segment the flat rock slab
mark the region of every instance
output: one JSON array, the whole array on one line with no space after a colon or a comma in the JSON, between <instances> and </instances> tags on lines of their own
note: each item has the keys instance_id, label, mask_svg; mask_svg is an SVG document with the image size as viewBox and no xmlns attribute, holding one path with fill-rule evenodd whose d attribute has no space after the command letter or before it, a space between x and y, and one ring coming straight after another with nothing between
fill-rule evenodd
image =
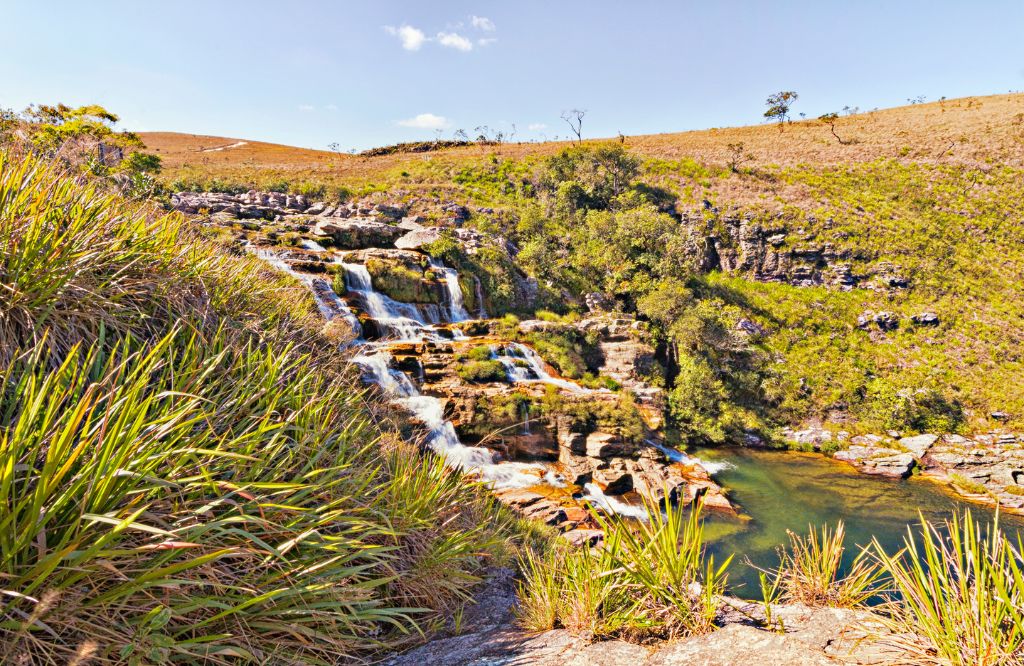
<instances>
[{"instance_id":1,"label":"flat rock slab","mask_svg":"<svg viewBox=\"0 0 1024 666\"><path fill-rule=\"evenodd\" d=\"M743 625L732 625L707 635L677 642L659 650L646 661L646 666L734 666L738 665L761 666L831 666L837 662L797 639Z\"/></svg>"}]
</instances>

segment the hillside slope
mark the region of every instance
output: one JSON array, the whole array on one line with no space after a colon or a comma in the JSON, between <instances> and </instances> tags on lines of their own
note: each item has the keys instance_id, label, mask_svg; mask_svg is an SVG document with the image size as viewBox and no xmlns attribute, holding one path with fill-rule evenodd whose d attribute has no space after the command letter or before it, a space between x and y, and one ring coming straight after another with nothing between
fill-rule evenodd
<instances>
[{"instance_id":1,"label":"hillside slope","mask_svg":"<svg viewBox=\"0 0 1024 666\"><path fill-rule=\"evenodd\" d=\"M546 305L580 310L585 291L604 291L630 310L657 296L669 284L642 267L672 261L699 267L678 302L694 297L727 328L747 319L758 333L742 342L743 355L712 353L697 343L693 350L724 384L710 393L727 397L719 408L701 407L723 419L724 404L770 406L770 424L797 426L825 421L847 429L984 429L1024 416L1024 391L1015 380L1024 362L1024 311L1019 289L1024 277L1021 230L1024 174L1024 94L939 101L841 117L832 131L819 121L657 135L588 144L591 157L561 159L566 144L506 144L374 157L345 156L255 143L211 153L194 152L237 141L160 135L143 137L167 157L165 179L174 189L241 189L264 187L348 198L385 197L436 223L451 224L451 206L468 206L465 224L489 233L500 233L522 249L516 263L558 296ZM630 203L606 200L593 212L593 201L560 207L558 187L598 188L610 172L636 159ZM667 235L653 247L636 248L637 224L653 224ZM645 201L675 222L625 212ZM734 415L734 426L757 430L760 419ZM620 263L606 266L597 261L602 251ZM648 280L638 283L632 263ZM595 165L593 172L579 172L585 162ZM680 359L667 359L671 375Z\"/></svg>"},{"instance_id":2,"label":"hillside slope","mask_svg":"<svg viewBox=\"0 0 1024 666\"><path fill-rule=\"evenodd\" d=\"M840 145L827 126L816 120L803 120L787 125L783 133L773 124L627 137L626 146L647 157L672 160L687 158L708 164L725 165L733 158L729 145L743 143L747 166L811 164L837 164L893 158L930 163L983 165L994 161L1019 167L1024 161L1024 93L947 100L843 116L836 122L836 133L849 145ZM570 144L562 142L504 144L500 146L455 148L427 154L411 153L366 157L292 147L249 140L163 132L140 133L148 148L162 157L169 179L191 176L217 177L225 180L248 179L264 186L271 181L325 179L335 184L356 187L426 159L457 162L492 153L515 159L551 155ZM246 145L217 150L244 141Z\"/></svg>"}]
</instances>

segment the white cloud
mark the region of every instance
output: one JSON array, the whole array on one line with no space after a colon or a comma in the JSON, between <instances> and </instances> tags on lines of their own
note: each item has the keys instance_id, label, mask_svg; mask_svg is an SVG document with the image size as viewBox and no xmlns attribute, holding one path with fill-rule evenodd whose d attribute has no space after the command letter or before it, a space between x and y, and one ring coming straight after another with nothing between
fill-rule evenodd
<instances>
[{"instance_id":1,"label":"white cloud","mask_svg":"<svg viewBox=\"0 0 1024 666\"><path fill-rule=\"evenodd\" d=\"M315 110L315 106L314 105L306 104L302 104L298 106L298 109L303 112L311 112Z\"/></svg>"},{"instance_id":2,"label":"white cloud","mask_svg":"<svg viewBox=\"0 0 1024 666\"><path fill-rule=\"evenodd\" d=\"M420 29L407 25L403 25L398 28L391 26L385 26L384 29L388 34L398 37L404 50L415 51L420 49L424 42L428 41L426 35Z\"/></svg>"},{"instance_id":3,"label":"white cloud","mask_svg":"<svg viewBox=\"0 0 1024 666\"><path fill-rule=\"evenodd\" d=\"M547 125L544 123L530 123L527 128L531 131L539 131L547 128Z\"/></svg>"},{"instance_id":4,"label":"white cloud","mask_svg":"<svg viewBox=\"0 0 1024 666\"><path fill-rule=\"evenodd\" d=\"M455 49L466 52L473 50L473 42L458 33L439 32L436 38L439 44L446 47Z\"/></svg>"},{"instance_id":5,"label":"white cloud","mask_svg":"<svg viewBox=\"0 0 1024 666\"><path fill-rule=\"evenodd\" d=\"M421 113L412 118L397 121L398 126L421 129L444 129L450 127L452 123L448 118L430 113Z\"/></svg>"},{"instance_id":6,"label":"white cloud","mask_svg":"<svg viewBox=\"0 0 1024 666\"><path fill-rule=\"evenodd\" d=\"M337 111L339 107L335 104L332 103L325 106L326 110L331 111Z\"/></svg>"},{"instance_id":7,"label":"white cloud","mask_svg":"<svg viewBox=\"0 0 1024 666\"><path fill-rule=\"evenodd\" d=\"M475 16L471 16L471 23L474 28L489 32L495 31L496 27L493 21L485 17L480 17L473 15Z\"/></svg>"},{"instance_id":8,"label":"white cloud","mask_svg":"<svg viewBox=\"0 0 1024 666\"><path fill-rule=\"evenodd\" d=\"M481 38L477 40L477 44L482 47L485 47L489 45L498 41L497 38Z\"/></svg>"}]
</instances>

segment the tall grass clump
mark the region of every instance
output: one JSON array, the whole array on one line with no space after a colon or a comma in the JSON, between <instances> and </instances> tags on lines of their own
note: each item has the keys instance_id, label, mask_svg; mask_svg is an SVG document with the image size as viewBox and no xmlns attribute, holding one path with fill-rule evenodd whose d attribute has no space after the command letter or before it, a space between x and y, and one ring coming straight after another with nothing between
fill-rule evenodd
<instances>
[{"instance_id":1,"label":"tall grass clump","mask_svg":"<svg viewBox=\"0 0 1024 666\"><path fill-rule=\"evenodd\" d=\"M877 542L872 545L880 564L891 579L895 595L887 620L894 632L894 640L920 663L960 666L1019 666L1024 663L1024 547L1019 538L1014 545L999 528L998 519L986 526L980 525L968 511L938 527L922 519L919 534L909 533L905 540L905 548L895 555L888 555Z\"/></svg>"},{"instance_id":2,"label":"tall grass clump","mask_svg":"<svg viewBox=\"0 0 1024 666\"><path fill-rule=\"evenodd\" d=\"M802 603L811 606L826 606L848 608L860 606L878 592L876 584L880 576L879 570L864 550L856 555L843 576L843 559L845 551L845 526L840 520L834 529L826 525L821 527L820 534L812 528L805 537L789 531L790 549L780 548L780 568L770 575L777 579L782 601Z\"/></svg>"},{"instance_id":3,"label":"tall grass clump","mask_svg":"<svg viewBox=\"0 0 1024 666\"><path fill-rule=\"evenodd\" d=\"M536 630L563 627L576 633L594 636L617 636L636 641L703 634L712 631L727 579L726 570L732 558L718 565L706 552L699 508L688 513L685 509L669 505L663 509L653 504L648 506L649 520L631 524L618 517L599 518L605 531L605 543L597 550L554 548L543 554L529 553L522 562L523 580L520 590L519 622L526 628Z\"/></svg>"},{"instance_id":4,"label":"tall grass clump","mask_svg":"<svg viewBox=\"0 0 1024 666\"><path fill-rule=\"evenodd\" d=\"M414 449L393 441L368 417L362 395L334 346L320 336L311 299L300 287L254 260L239 258L196 236L180 216L159 216L109 195L75 176L56 172L37 159L0 157L0 663L336 663L357 661L384 649L406 645L467 599L488 556L500 556L504 516L473 486L435 461L420 462Z\"/></svg>"}]
</instances>

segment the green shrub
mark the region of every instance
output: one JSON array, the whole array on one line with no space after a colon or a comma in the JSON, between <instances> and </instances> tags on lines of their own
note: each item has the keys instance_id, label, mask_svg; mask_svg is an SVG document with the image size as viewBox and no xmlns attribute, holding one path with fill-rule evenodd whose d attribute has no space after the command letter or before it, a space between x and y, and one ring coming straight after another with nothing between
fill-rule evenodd
<instances>
[{"instance_id":1,"label":"green shrub","mask_svg":"<svg viewBox=\"0 0 1024 666\"><path fill-rule=\"evenodd\" d=\"M497 360L486 360L482 361L471 361L460 365L457 370L457 374L465 381L474 383L502 382L507 380L506 372L503 364Z\"/></svg>"}]
</instances>

